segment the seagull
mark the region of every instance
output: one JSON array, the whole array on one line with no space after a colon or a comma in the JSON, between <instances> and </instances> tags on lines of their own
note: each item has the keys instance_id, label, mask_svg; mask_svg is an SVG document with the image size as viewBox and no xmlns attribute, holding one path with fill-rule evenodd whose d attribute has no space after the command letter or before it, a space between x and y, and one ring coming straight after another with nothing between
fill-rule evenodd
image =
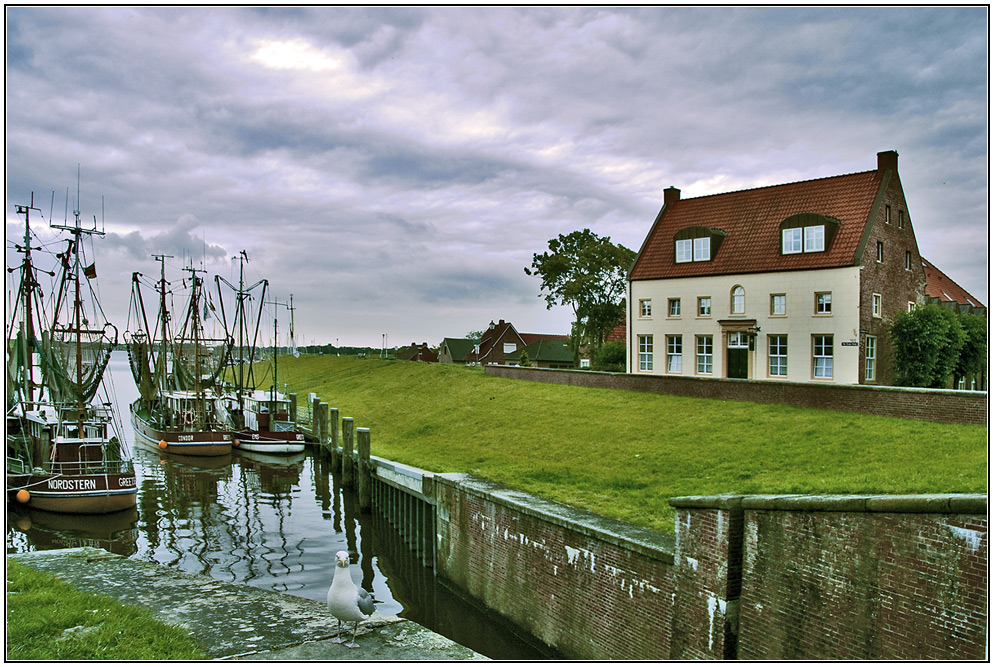
<instances>
[{"instance_id":1,"label":"seagull","mask_svg":"<svg viewBox=\"0 0 994 667\"><path fill-rule=\"evenodd\" d=\"M372 595L362 588L355 585L351 577L349 567L349 554L345 551L339 551L336 555L336 568L334 578L328 592L327 600L328 610L339 620L339 633L332 643L344 643L347 648L358 648L358 644L355 642L359 621L367 619L374 610L374 601ZM342 635L342 621L350 621L354 622L352 642L346 643Z\"/></svg>"}]
</instances>

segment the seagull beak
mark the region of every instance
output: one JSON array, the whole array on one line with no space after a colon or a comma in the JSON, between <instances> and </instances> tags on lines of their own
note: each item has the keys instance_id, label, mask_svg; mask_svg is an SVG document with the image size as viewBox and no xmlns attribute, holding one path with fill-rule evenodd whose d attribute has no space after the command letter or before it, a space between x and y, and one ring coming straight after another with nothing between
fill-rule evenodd
<instances>
[{"instance_id":1,"label":"seagull beak","mask_svg":"<svg viewBox=\"0 0 994 667\"><path fill-rule=\"evenodd\" d=\"M344 566L348 566L349 565L349 561L348 557L344 556L338 558L338 562L342 565Z\"/></svg>"}]
</instances>

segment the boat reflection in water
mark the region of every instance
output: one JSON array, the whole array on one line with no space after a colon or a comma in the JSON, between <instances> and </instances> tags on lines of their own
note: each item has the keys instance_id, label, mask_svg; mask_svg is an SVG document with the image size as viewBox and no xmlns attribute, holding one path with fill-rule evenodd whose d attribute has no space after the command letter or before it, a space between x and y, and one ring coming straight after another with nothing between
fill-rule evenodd
<instances>
[{"instance_id":1,"label":"boat reflection in water","mask_svg":"<svg viewBox=\"0 0 994 667\"><path fill-rule=\"evenodd\" d=\"M158 563L232 583L242 583L324 602L334 573L334 553L343 549L354 555L356 583L375 594L378 612L408 618L483 654L496 659L542 659L542 655L515 634L441 584L389 525L375 513L360 513L354 492L340 492L338 475L331 474L330 463L310 450L300 454L277 456L237 451L225 456L190 457L139 447L133 455L139 477L138 510L101 517L60 517L14 508L7 514L7 553L93 545L130 558Z\"/></svg>"}]
</instances>

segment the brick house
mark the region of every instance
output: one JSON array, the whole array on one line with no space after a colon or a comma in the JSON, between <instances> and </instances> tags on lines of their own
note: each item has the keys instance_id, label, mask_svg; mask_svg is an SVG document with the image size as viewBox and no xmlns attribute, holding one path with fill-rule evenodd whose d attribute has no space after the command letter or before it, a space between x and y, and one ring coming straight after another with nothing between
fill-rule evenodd
<instances>
[{"instance_id":1,"label":"brick house","mask_svg":"<svg viewBox=\"0 0 994 667\"><path fill-rule=\"evenodd\" d=\"M897 152L878 152L876 170L686 199L673 186L664 190L664 202L629 273L627 325L627 369L632 373L823 382L846 384L890 384L892 379L887 329L892 316L926 300L925 276L899 174Z\"/></svg>"},{"instance_id":2,"label":"brick house","mask_svg":"<svg viewBox=\"0 0 994 667\"><path fill-rule=\"evenodd\" d=\"M959 313L976 315L986 319L987 313L986 306L923 257L922 261L926 279L926 296L928 302L937 304ZM965 389L986 391L987 387L987 377L986 372L982 371L975 377L954 379L952 389Z\"/></svg>"},{"instance_id":3,"label":"brick house","mask_svg":"<svg viewBox=\"0 0 994 667\"><path fill-rule=\"evenodd\" d=\"M519 333L512 324L501 319L496 325L491 321L487 331L483 334L479 347L478 360L481 365L499 364L516 365L520 359L521 353L527 346L542 340L568 342L568 335Z\"/></svg>"},{"instance_id":4,"label":"brick house","mask_svg":"<svg viewBox=\"0 0 994 667\"><path fill-rule=\"evenodd\" d=\"M431 363L438 363L438 353L433 350L424 342L419 345L412 342L411 345L397 350L396 357L397 360L420 361Z\"/></svg>"},{"instance_id":5,"label":"brick house","mask_svg":"<svg viewBox=\"0 0 994 667\"><path fill-rule=\"evenodd\" d=\"M470 364L476 362L478 354L477 345L473 340L465 338L444 338L440 347L438 355L438 359L440 363L455 363Z\"/></svg>"}]
</instances>

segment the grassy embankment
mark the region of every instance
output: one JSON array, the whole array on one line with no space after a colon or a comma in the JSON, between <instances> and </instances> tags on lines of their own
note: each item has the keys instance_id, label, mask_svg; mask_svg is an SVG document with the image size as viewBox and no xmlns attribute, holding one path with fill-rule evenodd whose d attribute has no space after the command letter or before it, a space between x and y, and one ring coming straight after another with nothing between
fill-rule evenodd
<instances>
[{"instance_id":1,"label":"grassy embankment","mask_svg":"<svg viewBox=\"0 0 994 667\"><path fill-rule=\"evenodd\" d=\"M7 627L6 660L206 660L193 638L186 631L159 621L146 609L126 606L109 597L85 593L47 573L38 571L7 558L6 565L7 607L6 623Z\"/></svg>"},{"instance_id":2,"label":"grassy embankment","mask_svg":"<svg viewBox=\"0 0 994 667\"><path fill-rule=\"evenodd\" d=\"M481 370L458 366L324 356L281 357L280 381L289 383L302 405L313 391L360 427L371 428L372 454L432 471L473 473L531 493L652 528L672 532L674 513L666 501L672 496L729 493L986 493L986 428L742 402L699 399L508 380L484 375Z\"/></svg>"}]
</instances>

